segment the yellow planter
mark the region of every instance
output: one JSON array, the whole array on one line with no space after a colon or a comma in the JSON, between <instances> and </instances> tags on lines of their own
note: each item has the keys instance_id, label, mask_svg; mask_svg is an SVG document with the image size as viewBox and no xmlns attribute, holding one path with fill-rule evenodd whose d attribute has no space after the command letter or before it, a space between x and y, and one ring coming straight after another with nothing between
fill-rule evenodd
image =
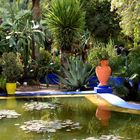
<instances>
[{"instance_id":1,"label":"yellow planter","mask_svg":"<svg viewBox=\"0 0 140 140\"><path fill-rule=\"evenodd\" d=\"M16 88L16 83L6 83L6 89L8 94L15 94Z\"/></svg>"}]
</instances>

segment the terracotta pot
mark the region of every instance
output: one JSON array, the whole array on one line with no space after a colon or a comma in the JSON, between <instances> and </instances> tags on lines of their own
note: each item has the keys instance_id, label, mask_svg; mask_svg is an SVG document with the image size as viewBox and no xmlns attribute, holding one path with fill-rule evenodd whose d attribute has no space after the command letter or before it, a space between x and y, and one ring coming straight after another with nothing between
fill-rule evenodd
<instances>
[{"instance_id":1,"label":"terracotta pot","mask_svg":"<svg viewBox=\"0 0 140 140\"><path fill-rule=\"evenodd\" d=\"M100 83L99 82L99 86L104 86L108 84L108 81L110 77L111 73L111 69L109 65L108 64L108 60L101 60L100 62L100 66L97 66L95 70L96 74L97 77Z\"/></svg>"}]
</instances>

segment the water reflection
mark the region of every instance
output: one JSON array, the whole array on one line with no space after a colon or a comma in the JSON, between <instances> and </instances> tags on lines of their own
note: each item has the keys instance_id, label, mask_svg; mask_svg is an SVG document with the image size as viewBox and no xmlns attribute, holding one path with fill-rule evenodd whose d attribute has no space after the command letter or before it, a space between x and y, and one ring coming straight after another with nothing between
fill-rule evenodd
<instances>
[{"instance_id":1,"label":"water reflection","mask_svg":"<svg viewBox=\"0 0 140 140\"><path fill-rule=\"evenodd\" d=\"M139 115L135 115L116 112L111 113L108 109L108 107L101 102L97 108L90 102L83 98L78 98L73 97L69 98L60 98L55 99L55 102L52 99L51 103L55 103L59 106L54 110L48 109L28 111L25 111L23 107L24 107L25 103L33 103L35 100L24 99L16 100L1 100L0 105L0 109L7 109L7 107L13 109L18 113L22 115L16 119L11 119L5 118L1 120L0 131L0 140L56 140L87 140L91 139L110 140L117 140L121 139L124 140L128 140L128 138L132 140L140 140L140 119ZM20 127L25 124L25 122L36 120L40 120L50 122L54 122L55 120L59 120L63 122L68 119L74 122L78 122L83 129L73 129L73 127L66 126L62 129L58 129L55 133L46 131L41 133L27 131L23 131ZM40 102L50 102L51 99L38 100L38 104ZM71 131L67 131L70 129L71 127ZM38 127L33 127L36 129ZM15 110L14 108L15 105ZM54 125L57 126L59 125ZM105 127L108 126L110 127Z\"/></svg>"},{"instance_id":2,"label":"water reflection","mask_svg":"<svg viewBox=\"0 0 140 140\"><path fill-rule=\"evenodd\" d=\"M17 106L17 102L15 97L11 98L13 99L7 99L6 101L6 105L7 109L15 109Z\"/></svg>"},{"instance_id":3,"label":"water reflection","mask_svg":"<svg viewBox=\"0 0 140 140\"><path fill-rule=\"evenodd\" d=\"M107 127L109 124L109 120L111 117L111 112L106 105L102 104L98 106L96 110L96 118L101 122L102 126L103 126Z\"/></svg>"}]
</instances>

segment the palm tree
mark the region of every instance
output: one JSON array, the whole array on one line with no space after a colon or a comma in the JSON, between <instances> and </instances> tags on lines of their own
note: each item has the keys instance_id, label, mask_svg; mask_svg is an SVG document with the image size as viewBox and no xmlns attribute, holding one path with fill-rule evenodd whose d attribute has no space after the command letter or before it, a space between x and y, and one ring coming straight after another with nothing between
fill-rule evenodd
<instances>
[{"instance_id":1,"label":"palm tree","mask_svg":"<svg viewBox=\"0 0 140 140\"><path fill-rule=\"evenodd\" d=\"M50 7L49 11L48 9L47 17L46 21L54 39L54 40L58 45L60 49L61 53L61 60L62 64L64 61L64 57L67 57L65 56L73 50L72 46L75 41L78 40L83 30L84 24L84 20L85 14L81 9L81 5L79 1L77 0L52 0Z\"/></svg>"}]
</instances>

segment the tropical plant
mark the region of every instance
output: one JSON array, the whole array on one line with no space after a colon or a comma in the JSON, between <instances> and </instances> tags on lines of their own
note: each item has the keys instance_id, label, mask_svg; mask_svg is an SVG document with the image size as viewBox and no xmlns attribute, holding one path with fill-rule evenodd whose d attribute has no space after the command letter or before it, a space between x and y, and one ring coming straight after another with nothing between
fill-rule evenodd
<instances>
[{"instance_id":1,"label":"tropical plant","mask_svg":"<svg viewBox=\"0 0 140 140\"><path fill-rule=\"evenodd\" d=\"M5 78L6 76L6 81L9 82L15 82L22 76L23 72L23 65L21 61L20 56L19 54L16 54L12 52L8 52L10 53L3 53L1 62L2 68L2 74Z\"/></svg>"},{"instance_id":2,"label":"tropical plant","mask_svg":"<svg viewBox=\"0 0 140 140\"><path fill-rule=\"evenodd\" d=\"M88 63L84 63L84 62L77 58L75 59L67 59L67 66L63 66L62 69L63 74L64 72L64 76L59 76L61 83L63 83L66 87L67 88L71 90L75 90L80 89L88 84L88 80L94 75L94 68L90 65Z\"/></svg>"},{"instance_id":3,"label":"tropical plant","mask_svg":"<svg viewBox=\"0 0 140 140\"><path fill-rule=\"evenodd\" d=\"M58 45L61 50L62 54L62 62L64 58L62 53L71 52L72 48L72 45L75 41L76 40L80 38L80 34L82 33L84 25L84 15L85 15L81 8L80 1L76 0L56 0L52 0L50 8L48 11L46 19L46 21L54 39L54 40Z\"/></svg>"},{"instance_id":4,"label":"tropical plant","mask_svg":"<svg viewBox=\"0 0 140 140\"><path fill-rule=\"evenodd\" d=\"M34 47L31 47L33 42L34 42L40 46L40 44L43 44L45 39L45 35L43 31L41 29L41 25L38 23L32 20L32 14L30 10L22 9L18 2L16 1L13 2L6 5L8 6L4 7L6 8L0 9L0 13L5 16L3 16L2 17L2 24L0 25L1 29L1 31L3 34L2 38L0 41L1 44L5 44L6 48L8 46L10 49L10 51L17 51L21 53L23 57L25 68L29 60L30 51L31 49L33 53L32 58L34 54ZM5 15L5 11L6 11L6 15Z\"/></svg>"}]
</instances>

